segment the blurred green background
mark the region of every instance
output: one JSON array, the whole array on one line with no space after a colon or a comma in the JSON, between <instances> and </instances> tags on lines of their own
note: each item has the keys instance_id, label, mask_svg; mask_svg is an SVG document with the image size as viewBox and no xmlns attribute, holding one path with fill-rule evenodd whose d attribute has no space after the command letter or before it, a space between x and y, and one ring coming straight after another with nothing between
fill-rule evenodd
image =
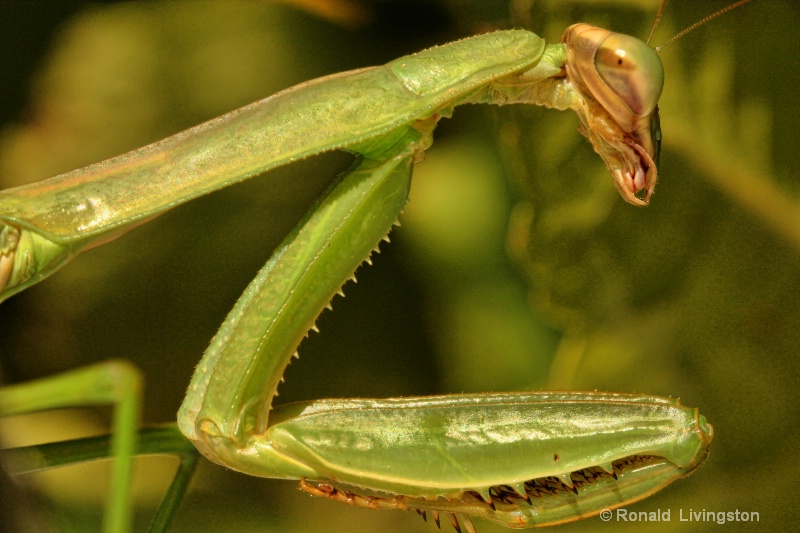
<instances>
[{"instance_id":1,"label":"blurred green background","mask_svg":"<svg viewBox=\"0 0 800 533\"><path fill-rule=\"evenodd\" d=\"M596 518L562 527L567 530L707 531L719 524L677 521L691 510L759 512L759 524L727 523L726 530L794 530L800 518L795 486L800 472L797 391L800 380L800 167L798 156L799 7L790 1L759 0L685 37L662 53L667 79L661 107L664 136L659 185L650 207L640 210L621 201L600 160L579 134L575 115L522 106L458 108L453 119L441 123L426 161L416 167L411 202L399 227L370 268L363 268L318 324L322 333L305 341L280 390L280 402L323 397L370 397L532 389L612 390L676 396L705 414L716 430L710 458L695 474L629 509L671 511L671 523L604 523ZM644 37L655 13L657 0L578 1L472 0L409 1L289 0L282 2L3 3L0 7L0 189L44 178L141 146L307 79L388 61L423 48L492 29L524 27L554 42L570 23L583 21ZM19 382L115 357L128 358L146 374L145 417L151 423L173 420L195 364L234 301L279 241L350 158L328 153L184 205L112 243L83 255L56 276L0 305L0 371L5 382ZM412 513L359 510L300 493L294 483L250 478L203 462L175 521L173 531L433 531ZM105 464L21 478L2 486L4 528L13 523L22 531L88 531L97 529L108 478ZM108 410L60 412L1 421L3 445L40 442L107 431ZM137 529L144 529L175 468L170 459L142 459L137 474ZM674 1L667 7L655 44L728 2ZM481 532L506 531L487 523L476 523Z\"/></svg>"}]
</instances>

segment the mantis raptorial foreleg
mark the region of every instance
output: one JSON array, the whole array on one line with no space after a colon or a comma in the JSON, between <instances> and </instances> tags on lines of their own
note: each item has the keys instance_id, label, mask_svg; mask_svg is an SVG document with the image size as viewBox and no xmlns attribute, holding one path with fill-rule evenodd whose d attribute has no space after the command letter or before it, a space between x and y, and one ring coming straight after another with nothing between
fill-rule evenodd
<instances>
[{"instance_id":1,"label":"mantis raptorial foreleg","mask_svg":"<svg viewBox=\"0 0 800 533\"><path fill-rule=\"evenodd\" d=\"M5 298L43 279L81 250L102 243L182 202L296 159L339 147L358 154L358 165L333 186L282 244L239 300L199 365L179 415L179 428L210 460L254 475L301 479L304 490L335 499L350 499L368 506L448 513L454 524L471 524L469 516L483 517L511 527L526 527L574 520L642 498L698 466L706 454L713 430L696 411L659 397L608 393L515 393L370 400L314 401L272 409L272 401L285 367L319 313L386 233L406 203L412 164L431 143L431 132L437 121L461 103L530 103L577 111L583 131L601 155L626 201L646 204L656 184L659 134L657 108L663 74L658 58L640 41L583 24L569 27L561 44L548 45L529 32L509 31L475 37L408 56L378 68L353 71L307 83L130 154L0 195L0 290ZM131 452L118 452L126 461Z\"/></svg>"}]
</instances>

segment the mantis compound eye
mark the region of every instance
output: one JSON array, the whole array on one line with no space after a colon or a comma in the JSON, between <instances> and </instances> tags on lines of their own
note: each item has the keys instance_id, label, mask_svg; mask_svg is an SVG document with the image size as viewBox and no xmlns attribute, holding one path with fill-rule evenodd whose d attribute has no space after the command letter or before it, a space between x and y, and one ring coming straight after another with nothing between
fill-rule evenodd
<instances>
[{"instance_id":1,"label":"mantis compound eye","mask_svg":"<svg viewBox=\"0 0 800 533\"><path fill-rule=\"evenodd\" d=\"M610 33L599 45L595 54L595 66L601 78L628 108L634 114L641 117L650 115L656 108L664 84L664 73L663 66L656 52L645 43L633 37L617 33Z\"/></svg>"}]
</instances>

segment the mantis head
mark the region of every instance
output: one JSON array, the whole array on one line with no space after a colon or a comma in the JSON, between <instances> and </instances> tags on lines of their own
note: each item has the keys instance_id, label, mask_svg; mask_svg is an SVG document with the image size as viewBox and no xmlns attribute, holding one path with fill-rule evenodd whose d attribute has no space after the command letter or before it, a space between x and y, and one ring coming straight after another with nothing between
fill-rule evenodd
<instances>
[{"instance_id":1,"label":"mantis head","mask_svg":"<svg viewBox=\"0 0 800 533\"><path fill-rule=\"evenodd\" d=\"M663 88L664 72L658 53L668 45L715 18L751 1L739 0L686 28L655 48L638 39L586 24L576 24L568 27L562 38L567 54L565 69L568 82L573 86L579 101L576 110L582 122L581 132L591 141L596 151L603 159L624 199L635 205L647 205L657 182L661 134L657 104ZM648 43L653 35L667 1L662 0L648 38Z\"/></svg>"},{"instance_id":2,"label":"mantis head","mask_svg":"<svg viewBox=\"0 0 800 533\"><path fill-rule=\"evenodd\" d=\"M582 123L581 132L590 140L612 175L614 183L626 201L636 205L646 205L655 187L658 174L657 168L661 137L660 125L657 105L664 83L663 66L655 50L639 39L585 24L577 24L569 27L561 38L567 50L566 72L567 78L582 101L577 111Z\"/></svg>"}]
</instances>

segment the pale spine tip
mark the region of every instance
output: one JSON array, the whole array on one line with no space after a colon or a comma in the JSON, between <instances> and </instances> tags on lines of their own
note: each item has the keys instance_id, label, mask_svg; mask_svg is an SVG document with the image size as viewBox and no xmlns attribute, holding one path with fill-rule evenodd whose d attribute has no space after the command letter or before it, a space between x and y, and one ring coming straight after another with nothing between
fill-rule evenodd
<instances>
[{"instance_id":1,"label":"pale spine tip","mask_svg":"<svg viewBox=\"0 0 800 533\"><path fill-rule=\"evenodd\" d=\"M566 473L562 474L558 474L557 476L560 480L565 486L570 488L574 488L574 482L573 482L569 473Z\"/></svg>"},{"instance_id":2,"label":"pale spine tip","mask_svg":"<svg viewBox=\"0 0 800 533\"><path fill-rule=\"evenodd\" d=\"M528 501L529 501L529 497L525 488L525 484L523 483L516 483L512 485L511 484L511 488L522 498Z\"/></svg>"}]
</instances>

